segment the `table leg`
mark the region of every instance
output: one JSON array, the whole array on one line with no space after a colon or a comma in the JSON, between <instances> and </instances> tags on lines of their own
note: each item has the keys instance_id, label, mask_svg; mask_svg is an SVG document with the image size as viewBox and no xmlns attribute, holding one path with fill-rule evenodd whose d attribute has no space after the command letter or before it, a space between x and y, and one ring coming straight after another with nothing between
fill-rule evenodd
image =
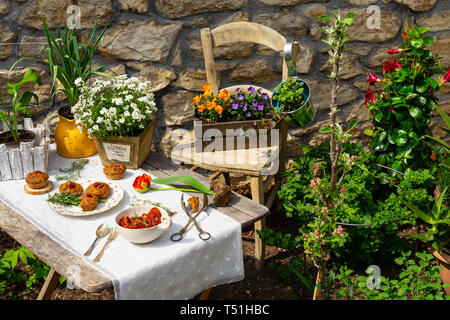
<instances>
[{"instance_id":1,"label":"table leg","mask_svg":"<svg viewBox=\"0 0 450 320\"><path fill-rule=\"evenodd\" d=\"M56 272L53 268L51 268L42 288L37 298L37 300L51 300L52 295L59 281L60 275L60 274Z\"/></svg>"},{"instance_id":2,"label":"table leg","mask_svg":"<svg viewBox=\"0 0 450 320\"><path fill-rule=\"evenodd\" d=\"M257 231L262 229L265 225L265 218L264 218L254 223L255 235L255 266L258 271L262 270L264 265L265 253L265 245L260 237L257 233ZM254 201L264 205L264 189L263 176L257 177L251 177L251 188L253 202Z\"/></svg>"}]
</instances>

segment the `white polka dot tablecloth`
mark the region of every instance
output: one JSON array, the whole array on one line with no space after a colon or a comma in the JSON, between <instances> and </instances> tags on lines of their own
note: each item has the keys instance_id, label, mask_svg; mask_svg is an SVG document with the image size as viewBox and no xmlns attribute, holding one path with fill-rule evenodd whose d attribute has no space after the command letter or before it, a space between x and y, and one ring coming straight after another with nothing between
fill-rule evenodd
<instances>
[{"instance_id":1,"label":"white polka dot tablecloth","mask_svg":"<svg viewBox=\"0 0 450 320\"><path fill-rule=\"evenodd\" d=\"M200 239L196 228L192 223L180 242L171 241L170 236L181 229L188 221L188 216L181 210L180 200L182 191L152 191L142 194L135 191L132 186L134 179L146 171L128 169L123 179L113 181L124 190L124 197L118 205L107 211L99 214L83 217L64 216L50 209L46 201L48 195L28 195L23 191L24 180L13 180L0 182L0 196L2 201L36 225L51 238L57 241L67 249L78 255L109 276L113 281L116 300L153 299L190 299L201 292L211 287L242 280L244 276L241 225L236 221L212 207L198 216L197 221L200 227L211 234L211 238L206 241ZM101 239L89 257L82 256L95 238L95 231L102 222L112 227L115 223L114 218L121 211L129 207L133 196L137 198L159 203L179 213L172 216L172 227L154 241L146 244L132 244L120 235L110 243L99 263L91 262L106 242L106 238ZM63 181L57 182L55 176L65 175L58 170L69 167L75 159L69 159L58 156L53 145L49 153L49 175L54 184L53 193ZM89 179L99 181L109 181L103 174L103 167L97 154L88 158L89 162L80 172L81 176L74 181ZM152 187L164 187L155 183Z\"/></svg>"}]
</instances>

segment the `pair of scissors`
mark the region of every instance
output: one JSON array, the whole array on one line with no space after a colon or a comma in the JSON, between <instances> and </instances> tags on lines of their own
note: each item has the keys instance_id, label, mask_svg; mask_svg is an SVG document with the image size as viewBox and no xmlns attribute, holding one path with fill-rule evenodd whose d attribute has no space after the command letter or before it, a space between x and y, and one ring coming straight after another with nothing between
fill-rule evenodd
<instances>
[{"instance_id":1,"label":"pair of scissors","mask_svg":"<svg viewBox=\"0 0 450 320\"><path fill-rule=\"evenodd\" d=\"M183 237L183 235L187 230L191 223L193 223L197 229L199 233L199 236L201 240L206 240L210 239L210 233L206 232L197 224L196 220L195 220L202 211L206 210L208 204L207 195L203 193L203 204L202 208L198 211L198 213L193 216L190 214L186 208L183 197L182 193L181 200L181 206L184 212L188 215L189 219L188 223L178 232L171 235L171 240L175 242L180 241Z\"/></svg>"}]
</instances>

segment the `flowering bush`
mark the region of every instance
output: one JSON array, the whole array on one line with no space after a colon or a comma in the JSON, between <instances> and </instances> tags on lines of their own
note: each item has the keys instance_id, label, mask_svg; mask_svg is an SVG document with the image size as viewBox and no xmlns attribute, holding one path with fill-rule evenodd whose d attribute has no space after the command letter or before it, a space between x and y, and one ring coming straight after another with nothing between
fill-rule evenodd
<instances>
[{"instance_id":1,"label":"flowering bush","mask_svg":"<svg viewBox=\"0 0 450 320\"><path fill-rule=\"evenodd\" d=\"M431 29L417 26L413 29L403 32L404 42L399 49L391 49L387 53L403 53L399 60L387 61L383 66L384 79L378 79L377 74L370 74L368 81L371 85L377 82L384 82L382 94L376 95L370 88L366 96L366 106L372 115L373 129L365 132L372 137L371 148L377 156L377 162L397 170L402 171L408 166L419 168L426 164L431 154L431 149L420 138L429 133L429 123L438 100L435 94L440 91L440 86L450 78L449 72L437 81L434 75L441 75L445 73L438 61L438 57L435 56L425 47L435 41L434 37L424 35Z\"/></svg>"},{"instance_id":2,"label":"flowering bush","mask_svg":"<svg viewBox=\"0 0 450 320\"><path fill-rule=\"evenodd\" d=\"M101 139L106 139L111 136L137 136L146 128L149 123L151 115L157 110L155 105L153 93L149 92L150 82L140 82L136 77L129 78L125 75L106 81L98 78L94 83L92 87L87 86L80 77L75 81L76 85L80 87L80 96L79 100L72 108L76 123L81 132L85 126L89 136L95 136Z\"/></svg>"},{"instance_id":3,"label":"flowering bush","mask_svg":"<svg viewBox=\"0 0 450 320\"><path fill-rule=\"evenodd\" d=\"M197 116L201 119L211 123L223 121L238 120L247 120L262 119L270 110L269 98L268 94L264 93L261 94L261 89L257 90L251 86L245 91L240 88L236 89L233 96L225 89L215 96L210 92L211 84L206 84L202 87L203 93L193 98L193 104L194 104Z\"/></svg>"}]
</instances>

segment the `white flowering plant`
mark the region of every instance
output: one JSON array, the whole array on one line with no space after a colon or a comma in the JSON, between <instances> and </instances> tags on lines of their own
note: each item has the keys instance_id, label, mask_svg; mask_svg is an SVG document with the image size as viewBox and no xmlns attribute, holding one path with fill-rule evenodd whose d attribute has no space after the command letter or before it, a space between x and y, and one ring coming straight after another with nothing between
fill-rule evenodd
<instances>
[{"instance_id":1,"label":"white flowering plant","mask_svg":"<svg viewBox=\"0 0 450 320\"><path fill-rule=\"evenodd\" d=\"M75 123L81 132L85 128L90 137L95 136L100 139L106 140L111 136L138 136L147 127L151 120L151 116L155 113L157 109L154 99L154 94L149 91L150 87L150 82L143 82L135 77L128 78L125 74L106 81L102 79L95 80L92 86L88 86L81 78L77 79L75 83L80 89L80 94L78 102L70 109L74 115Z\"/></svg>"}]
</instances>

